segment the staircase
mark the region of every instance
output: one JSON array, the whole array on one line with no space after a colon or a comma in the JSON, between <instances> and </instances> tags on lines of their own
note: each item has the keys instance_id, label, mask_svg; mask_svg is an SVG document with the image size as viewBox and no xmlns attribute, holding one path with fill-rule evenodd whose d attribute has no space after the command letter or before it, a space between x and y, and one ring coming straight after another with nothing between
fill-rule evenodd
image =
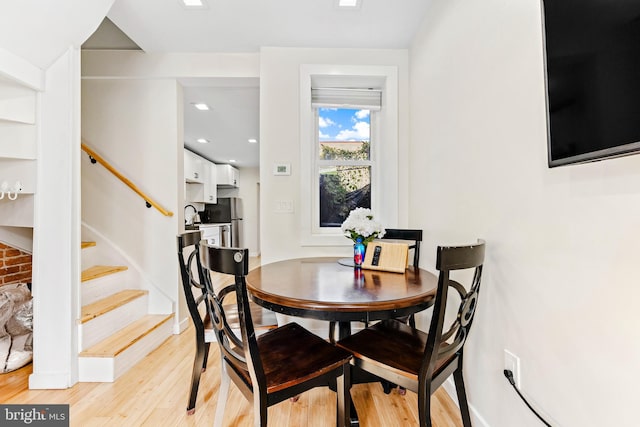
<instances>
[{"instance_id":1,"label":"staircase","mask_svg":"<svg viewBox=\"0 0 640 427\"><path fill-rule=\"evenodd\" d=\"M81 282L82 313L78 321L80 350L79 359L79 382L112 382L140 361L171 335L173 314L149 314L149 291L142 289L135 285L134 275L130 274L127 266L102 265L95 262L100 253L96 251L96 242L82 242L82 260L83 268Z\"/></svg>"}]
</instances>

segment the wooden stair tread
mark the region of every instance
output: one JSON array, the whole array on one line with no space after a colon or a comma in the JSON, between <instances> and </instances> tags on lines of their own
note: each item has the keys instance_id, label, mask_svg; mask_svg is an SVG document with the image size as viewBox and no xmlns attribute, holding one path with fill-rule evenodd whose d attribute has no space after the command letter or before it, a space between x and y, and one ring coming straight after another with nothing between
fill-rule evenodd
<instances>
[{"instance_id":1,"label":"wooden stair tread","mask_svg":"<svg viewBox=\"0 0 640 427\"><path fill-rule=\"evenodd\" d=\"M125 266L112 266L100 265L96 265L82 271L81 280L83 282L101 277L119 272L124 271L129 268Z\"/></svg>"},{"instance_id":2,"label":"wooden stair tread","mask_svg":"<svg viewBox=\"0 0 640 427\"><path fill-rule=\"evenodd\" d=\"M92 241L82 241L81 244L81 249L86 249L84 248L92 247L96 246L96 242Z\"/></svg>"},{"instance_id":3,"label":"wooden stair tread","mask_svg":"<svg viewBox=\"0 0 640 427\"><path fill-rule=\"evenodd\" d=\"M124 290L92 303L82 307L82 311L80 323L84 323L125 304L148 293L146 290Z\"/></svg>"},{"instance_id":4,"label":"wooden stair tread","mask_svg":"<svg viewBox=\"0 0 640 427\"><path fill-rule=\"evenodd\" d=\"M115 357L145 337L173 317L173 314L161 314L159 315L147 315L127 326L109 337L86 350L79 353L80 357Z\"/></svg>"}]
</instances>

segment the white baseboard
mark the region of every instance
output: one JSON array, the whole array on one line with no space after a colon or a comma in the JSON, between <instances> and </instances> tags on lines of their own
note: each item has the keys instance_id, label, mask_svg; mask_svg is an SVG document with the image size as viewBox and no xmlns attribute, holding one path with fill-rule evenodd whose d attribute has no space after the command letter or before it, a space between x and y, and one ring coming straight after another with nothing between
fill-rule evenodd
<instances>
[{"instance_id":1,"label":"white baseboard","mask_svg":"<svg viewBox=\"0 0 640 427\"><path fill-rule=\"evenodd\" d=\"M470 402L469 405L470 414L472 419L472 423L474 426L485 427L490 427L488 423L484 419L474 407ZM442 386L451 398L455 404L459 407L455 385L453 377L449 377L443 384Z\"/></svg>"},{"instance_id":2,"label":"white baseboard","mask_svg":"<svg viewBox=\"0 0 640 427\"><path fill-rule=\"evenodd\" d=\"M69 373L46 374L42 374L32 373L29 377L29 389L66 389L71 387L70 381L70 377Z\"/></svg>"},{"instance_id":3,"label":"white baseboard","mask_svg":"<svg viewBox=\"0 0 640 427\"><path fill-rule=\"evenodd\" d=\"M190 320L191 321L188 317L184 317L183 319L177 319L176 315L176 319L173 324L173 333L174 335L178 335L185 331L189 325Z\"/></svg>"}]
</instances>

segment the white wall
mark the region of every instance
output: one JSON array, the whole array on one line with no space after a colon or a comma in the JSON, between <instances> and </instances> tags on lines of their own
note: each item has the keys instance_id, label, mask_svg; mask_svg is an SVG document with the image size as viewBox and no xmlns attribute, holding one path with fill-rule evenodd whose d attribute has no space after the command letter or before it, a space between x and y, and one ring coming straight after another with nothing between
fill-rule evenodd
<instances>
[{"instance_id":1,"label":"white wall","mask_svg":"<svg viewBox=\"0 0 640 427\"><path fill-rule=\"evenodd\" d=\"M174 79L144 80L140 79L86 80L82 82L82 136L86 143L139 188L166 209L174 213L172 217L165 216L155 209L146 208L145 201L99 164L92 165L84 153L82 160L82 220L96 229L131 257L153 284L174 302L178 302L179 280L176 255L176 237L182 226L183 199L182 90Z\"/></svg>"},{"instance_id":2,"label":"white wall","mask_svg":"<svg viewBox=\"0 0 640 427\"><path fill-rule=\"evenodd\" d=\"M255 256L260 255L258 211L259 211L259 196L260 168L243 168L239 170L240 180L238 192L238 197L242 198L243 208L243 245L249 249L251 256Z\"/></svg>"},{"instance_id":3,"label":"white wall","mask_svg":"<svg viewBox=\"0 0 640 427\"><path fill-rule=\"evenodd\" d=\"M33 229L26 227L20 227L0 226L0 242L21 250L25 252L32 253L33 249Z\"/></svg>"},{"instance_id":4,"label":"white wall","mask_svg":"<svg viewBox=\"0 0 640 427\"><path fill-rule=\"evenodd\" d=\"M256 53L163 53L132 51L84 50L82 54L82 77L94 78L175 78L194 79L190 82L207 82L209 78L258 78L260 55Z\"/></svg>"},{"instance_id":5,"label":"white wall","mask_svg":"<svg viewBox=\"0 0 640 427\"><path fill-rule=\"evenodd\" d=\"M435 0L420 33L416 36L411 51L411 180L410 225L424 228L426 239L420 264L433 267L436 244L469 242L481 237L487 240L487 257L479 308L467 351L465 363L469 400L477 412L491 427L540 426L538 422L503 378L503 350L507 348L522 359L522 390L555 426L637 426L637 381L640 376L640 340L636 303L640 294L640 273L637 260L640 225L640 155L554 169L547 168L545 104L540 5L538 0L468 2L460 0Z\"/></svg>"},{"instance_id":6,"label":"white wall","mask_svg":"<svg viewBox=\"0 0 640 427\"><path fill-rule=\"evenodd\" d=\"M33 242L33 258L34 336L33 371L29 380L29 388L67 388L78 381L78 350L76 321L79 317L80 251L80 223L79 160L80 122L79 51L71 48L46 71L46 89L40 96L40 141L38 149L38 166L35 205Z\"/></svg>"},{"instance_id":7,"label":"white wall","mask_svg":"<svg viewBox=\"0 0 640 427\"><path fill-rule=\"evenodd\" d=\"M302 246L300 234L300 196L300 150L299 109L300 65L305 64L398 66L399 118L399 153L398 168L400 172L399 183L399 216L401 224L407 217L408 191L407 187L408 153L408 114L407 110L408 88L408 78L407 51L403 50L316 49L262 48L260 58L260 181L261 185L260 228L260 240L263 264L283 259L310 256L348 256L352 251L350 241L345 238L343 246ZM273 176L272 169L275 163L291 163L291 176ZM276 213L276 201L292 201L294 213Z\"/></svg>"}]
</instances>

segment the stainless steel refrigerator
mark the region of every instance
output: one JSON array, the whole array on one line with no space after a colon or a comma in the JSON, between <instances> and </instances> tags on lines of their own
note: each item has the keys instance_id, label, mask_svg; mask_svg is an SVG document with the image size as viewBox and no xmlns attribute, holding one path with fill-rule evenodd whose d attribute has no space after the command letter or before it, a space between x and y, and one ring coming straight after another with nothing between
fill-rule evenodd
<instances>
[{"instance_id":1,"label":"stainless steel refrigerator","mask_svg":"<svg viewBox=\"0 0 640 427\"><path fill-rule=\"evenodd\" d=\"M218 198L216 204L206 204L205 207L206 215L209 223L226 223L230 224L230 238L232 247L240 248L243 247L242 214L242 199L235 197L230 197L226 198Z\"/></svg>"}]
</instances>

